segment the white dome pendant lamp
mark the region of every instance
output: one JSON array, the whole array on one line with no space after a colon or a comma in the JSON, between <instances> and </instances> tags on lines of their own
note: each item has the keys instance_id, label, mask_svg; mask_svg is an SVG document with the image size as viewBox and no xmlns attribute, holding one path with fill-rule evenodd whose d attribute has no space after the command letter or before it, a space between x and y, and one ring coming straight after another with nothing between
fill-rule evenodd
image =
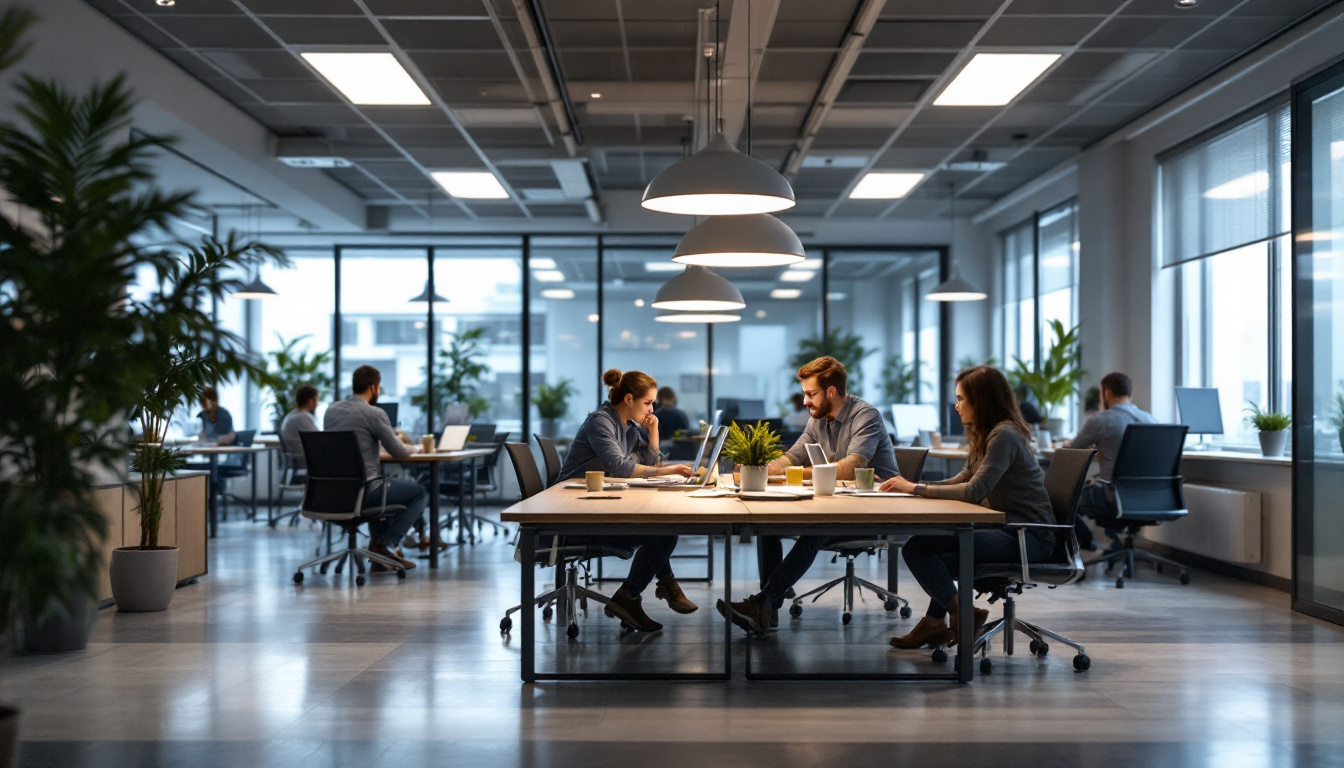
<instances>
[{"instance_id":1,"label":"white dome pendant lamp","mask_svg":"<svg viewBox=\"0 0 1344 768\"><path fill-rule=\"evenodd\" d=\"M659 315L654 318L656 322L671 323L698 324L736 322L741 321L741 315L729 313L689 312L674 312Z\"/></svg>"},{"instance_id":2,"label":"white dome pendant lamp","mask_svg":"<svg viewBox=\"0 0 1344 768\"><path fill-rule=\"evenodd\" d=\"M714 267L745 268L782 266L799 263L805 259L805 251L799 238L788 226L768 213L734 216L711 216L693 228L680 240L672 260L682 264Z\"/></svg>"},{"instance_id":3,"label":"white dome pendant lamp","mask_svg":"<svg viewBox=\"0 0 1344 768\"><path fill-rule=\"evenodd\" d=\"M955 196L952 185L949 185L949 216L951 223L951 231L949 241L949 249L952 255L948 278L935 287L925 298L929 300L943 302L956 302L987 300L987 294L977 288L960 276L958 266L955 259L955 234L956 230L955 213Z\"/></svg>"},{"instance_id":4,"label":"white dome pendant lamp","mask_svg":"<svg viewBox=\"0 0 1344 768\"><path fill-rule=\"evenodd\" d=\"M701 312L722 312L743 309L746 305L740 291L729 281L703 266L689 266L686 270L670 279L660 287L652 303L653 308L663 310Z\"/></svg>"}]
</instances>

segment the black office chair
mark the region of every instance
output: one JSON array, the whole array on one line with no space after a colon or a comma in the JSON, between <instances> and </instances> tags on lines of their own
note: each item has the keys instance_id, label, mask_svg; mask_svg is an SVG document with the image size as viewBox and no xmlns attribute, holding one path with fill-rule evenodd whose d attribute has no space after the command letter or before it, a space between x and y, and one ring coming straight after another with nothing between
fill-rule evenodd
<instances>
[{"instance_id":1,"label":"black office chair","mask_svg":"<svg viewBox=\"0 0 1344 768\"><path fill-rule=\"evenodd\" d=\"M1145 527L1179 519L1187 515L1179 466L1188 428L1184 425L1132 424L1126 429L1116 456L1111 482L1100 480L1115 511L1115 516L1098 518L1096 522L1103 527L1122 531L1124 539L1121 547L1087 562L1087 566L1105 564L1109 575L1117 561L1123 561L1125 567L1116 581L1116 588L1123 588L1125 579L1137 576L1136 563L1142 561L1153 565L1156 572L1161 574L1165 565L1177 570L1180 584L1189 584L1189 571L1177 562L1135 547L1133 538Z\"/></svg>"},{"instance_id":2,"label":"black office chair","mask_svg":"<svg viewBox=\"0 0 1344 768\"><path fill-rule=\"evenodd\" d=\"M881 536L874 536L840 542L824 547L823 551L834 553L832 563L843 557L846 563L844 576L833 580L815 589L794 598L789 610L790 616L797 618L803 613L802 601L810 596L814 602L835 586L843 586L842 624L848 625L851 621L855 593L862 599L862 590L867 589L876 594L883 602L884 609L889 612L899 611L901 618L908 618L913 614L908 601L896 593L899 549L903 541ZM878 555L886 549L889 557L888 581L889 589L885 589L855 575L854 560L862 554ZM928 448L896 448L897 465L901 476L918 483Z\"/></svg>"},{"instance_id":3,"label":"black office chair","mask_svg":"<svg viewBox=\"0 0 1344 768\"><path fill-rule=\"evenodd\" d=\"M554 439L539 435L533 435L542 453L545 469L545 487L549 487L555 483L562 467L562 463Z\"/></svg>"},{"instance_id":4,"label":"black office chair","mask_svg":"<svg viewBox=\"0 0 1344 768\"><path fill-rule=\"evenodd\" d=\"M495 451L476 465L475 477L472 483L472 491L476 494L483 496L491 492L499 490L497 471L499 460L503 452L503 445L510 435L509 431L495 433L492 428ZM488 447L488 444L480 444L479 447Z\"/></svg>"},{"instance_id":5,"label":"black office chair","mask_svg":"<svg viewBox=\"0 0 1344 768\"><path fill-rule=\"evenodd\" d=\"M280 453L280 479L278 485L279 503L283 503L287 493L294 491L301 491L305 488L306 470L302 453L295 454L283 449ZM288 520L290 527L297 527L302 510L302 506L296 506L268 519L268 525L274 529L283 520Z\"/></svg>"},{"instance_id":6,"label":"black office chair","mask_svg":"<svg viewBox=\"0 0 1344 768\"><path fill-rule=\"evenodd\" d=\"M249 453L241 454L227 454L217 462L217 479L220 496L223 501L222 516L226 520L228 516L228 505L231 500L242 504L242 500L227 491L229 481L235 478L246 477L252 472L254 455ZM236 430L233 445L241 447L252 447L257 430L250 430Z\"/></svg>"},{"instance_id":7,"label":"black office chair","mask_svg":"<svg viewBox=\"0 0 1344 768\"><path fill-rule=\"evenodd\" d=\"M537 539L534 565L544 567L556 567L556 588L533 599L533 606L543 607L543 618L549 620L552 614L551 603L556 603L561 611L557 621L568 621L567 636L572 639L578 637L577 611L582 610L586 615L589 598L605 606L611 602L609 597L580 585L578 569L581 565L586 571L588 561L596 558L615 557L628 560L633 556L633 549L579 541L565 543L560 536L548 536ZM530 449L525 443L505 443L513 464L523 499L529 498L544 491L541 477ZM507 610L499 625L501 633L508 634L513 626L511 615L525 607L520 604ZM521 548L515 548L515 559L521 561Z\"/></svg>"},{"instance_id":8,"label":"black office chair","mask_svg":"<svg viewBox=\"0 0 1344 768\"><path fill-rule=\"evenodd\" d=\"M407 577L402 564L358 546L358 530L361 525L406 510L405 506L386 504L387 483L384 474L365 481L365 468L357 438L352 431L315 431L300 433L307 471L301 515L307 518L340 526L347 534L347 545L345 549L320 556L299 566L293 576L294 584L303 584L305 568L317 567L324 575L332 562L336 562L336 574L340 574L347 560L353 561L356 587L365 585L364 560L380 564L396 572L399 579ZM382 483L382 501L378 506L364 507L365 490L375 483Z\"/></svg>"}]
</instances>

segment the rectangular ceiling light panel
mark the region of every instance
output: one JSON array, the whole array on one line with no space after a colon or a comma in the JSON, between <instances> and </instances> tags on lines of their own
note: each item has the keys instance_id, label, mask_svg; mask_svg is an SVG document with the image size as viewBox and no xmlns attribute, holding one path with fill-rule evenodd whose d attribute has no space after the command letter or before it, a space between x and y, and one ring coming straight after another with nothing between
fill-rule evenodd
<instances>
[{"instance_id":1,"label":"rectangular ceiling light panel","mask_svg":"<svg viewBox=\"0 0 1344 768\"><path fill-rule=\"evenodd\" d=\"M784 300L797 299L802 295L802 291L799 289L775 289L770 292L770 298Z\"/></svg>"},{"instance_id":2,"label":"rectangular ceiling light panel","mask_svg":"<svg viewBox=\"0 0 1344 768\"><path fill-rule=\"evenodd\" d=\"M431 173L431 177L452 197L462 199L508 199L509 195L494 175L487 171L440 171Z\"/></svg>"},{"instance_id":3,"label":"rectangular ceiling light panel","mask_svg":"<svg viewBox=\"0 0 1344 768\"><path fill-rule=\"evenodd\" d=\"M934 106L1005 106L1035 81L1061 57L1059 53L979 53L967 64L933 102Z\"/></svg>"},{"instance_id":4,"label":"rectangular ceiling light panel","mask_svg":"<svg viewBox=\"0 0 1344 768\"><path fill-rule=\"evenodd\" d=\"M780 281L785 282L806 282L811 280L817 273L809 270L785 270L779 277Z\"/></svg>"},{"instance_id":5,"label":"rectangular ceiling light panel","mask_svg":"<svg viewBox=\"0 0 1344 768\"><path fill-rule=\"evenodd\" d=\"M539 282L563 282L565 278L563 272L556 270L536 270L533 273L533 278Z\"/></svg>"},{"instance_id":6,"label":"rectangular ceiling light panel","mask_svg":"<svg viewBox=\"0 0 1344 768\"><path fill-rule=\"evenodd\" d=\"M329 52L308 52L300 55L332 85L356 105L430 105L430 100L392 53L380 52L347 53Z\"/></svg>"},{"instance_id":7,"label":"rectangular ceiling light panel","mask_svg":"<svg viewBox=\"0 0 1344 768\"><path fill-rule=\"evenodd\" d=\"M895 199L902 198L907 194L921 181L926 177L924 173L902 173L870 172L864 176L849 194L849 199Z\"/></svg>"}]
</instances>

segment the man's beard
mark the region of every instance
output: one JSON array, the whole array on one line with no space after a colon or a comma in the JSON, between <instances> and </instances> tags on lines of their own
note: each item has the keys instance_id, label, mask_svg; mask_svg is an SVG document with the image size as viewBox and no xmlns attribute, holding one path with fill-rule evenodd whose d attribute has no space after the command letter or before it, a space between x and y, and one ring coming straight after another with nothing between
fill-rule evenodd
<instances>
[{"instance_id":1,"label":"man's beard","mask_svg":"<svg viewBox=\"0 0 1344 768\"><path fill-rule=\"evenodd\" d=\"M376 391L372 393L369 401L370 405L377 405L379 398L379 392Z\"/></svg>"},{"instance_id":2,"label":"man's beard","mask_svg":"<svg viewBox=\"0 0 1344 768\"><path fill-rule=\"evenodd\" d=\"M826 417L830 413L831 407L831 400L828 398L808 410L812 417L818 419Z\"/></svg>"}]
</instances>

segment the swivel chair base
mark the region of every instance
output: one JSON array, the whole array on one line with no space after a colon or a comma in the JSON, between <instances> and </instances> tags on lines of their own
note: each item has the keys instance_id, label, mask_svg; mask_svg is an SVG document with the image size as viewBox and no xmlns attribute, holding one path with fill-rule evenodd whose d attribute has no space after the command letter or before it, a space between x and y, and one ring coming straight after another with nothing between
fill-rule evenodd
<instances>
[{"instance_id":1,"label":"swivel chair base","mask_svg":"<svg viewBox=\"0 0 1344 768\"><path fill-rule=\"evenodd\" d=\"M1004 598L1004 613L1002 618L992 620L986 624L977 643L976 649L981 655L980 668L981 674L989 674L992 670L992 661L987 657L989 641L997 635L1002 635L1004 654L1013 655L1015 633L1019 632L1030 638L1029 650L1034 656L1043 657L1047 655L1050 647L1045 638L1055 640L1074 649L1076 653L1073 662L1074 669L1080 672L1090 669L1090 659L1085 653L1083 645L1055 632L1017 618L1015 610L1015 600L1010 594Z\"/></svg>"},{"instance_id":2,"label":"swivel chair base","mask_svg":"<svg viewBox=\"0 0 1344 768\"><path fill-rule=\"evenodd\" d=\"M795 597L789 609L790 616L796 618L802 615L802 602L810 596L813 603L834 587L843 586L842 624L848 625L851 621L856 590L862 601L862 589L870 590L883 600L884 609L890 612L899 611L901 618L909 618L912 613L908 600L855 575L854 559L864 552L844 553L846 561L845 575L806 593Z\"/></svg>"},{"instance_id":3,"label":"swivel chair base","mask_svg":"<svg viewBox=\"0 0 1344 768\"><path fill-rule=\"evenodd\" d=\"M1178 572L1178 578L1181 584L1190 584L1190 575L1186 567L1175 561L1135 547L1133 534L1125 536L1124 544L1119 548L1084 563L1084 568L1105 563L1108 576L1112 572L1117 562L1123 561L1123 569L1116 581L1116 588L1123 588L1126 578L1135 578L1137 574L1136 566L1138 562L1146 562L1153 565L1156 573L1163 574L1163 566L1169 566Z\"/></svg>"},{"instance_id":4,"label":"swivel chair base","mask_svg":"<svg viewBox=\"0 0 1344 768\"><path fill-rule=\"evenodd\" d=\"M568 622L566 633L570 639L576 639L580 633L576 615L581 610L586 618L588 608L587 601L590 599L604 606L611 604L611 598L601 593L586 588L580 584L578 563L572 562L566 566L564 582L555 589L537 596L531 602L533 607L543 607L543 618L550 619L553 602L558 610L557 623ZM508 609L499 626L502 634L508 634L513 626L512 614L521 610L525 607L521 604ZM621 628L627 628L624 621Z\"/></svg>"},{"instance_id":5,"label":"swivel chair base","mask_svg":"<svg viewBox=\"0 0 1344 768\"><path fill-rule=\"evenodd\" d=\"M366 581L364 561L380 564L397 573L398 579L406 579L406 569L401 563L363 548L357 547L358 528L347 526L348 538L347 548L317 557L299 566L293 576L294 584L302 584L304 580L304 570L315 567L319 569L320 573L325 574L332 563L336 563L335 574L341 574L347 561L353 561L352 575L356 586L364 586Z\"/></svg>"}]
</instances>

